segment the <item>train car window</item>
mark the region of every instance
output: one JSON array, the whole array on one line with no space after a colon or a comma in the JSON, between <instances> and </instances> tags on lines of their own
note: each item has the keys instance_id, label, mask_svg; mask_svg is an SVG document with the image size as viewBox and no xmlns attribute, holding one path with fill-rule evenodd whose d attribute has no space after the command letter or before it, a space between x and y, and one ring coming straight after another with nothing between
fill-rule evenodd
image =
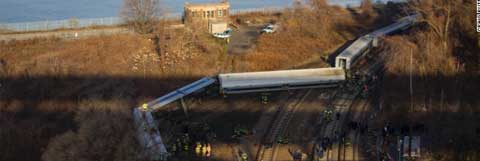
<instances>
[{"instance_id":1,"label":"train car window","mask_svg":"<svg viewBox=\"0 0 480 161\"><path fill-rule=\"evenodd\" d=\"M339 67L344 68L346 68L346 59L339 59Z\"/></svg>"}]
</instances>

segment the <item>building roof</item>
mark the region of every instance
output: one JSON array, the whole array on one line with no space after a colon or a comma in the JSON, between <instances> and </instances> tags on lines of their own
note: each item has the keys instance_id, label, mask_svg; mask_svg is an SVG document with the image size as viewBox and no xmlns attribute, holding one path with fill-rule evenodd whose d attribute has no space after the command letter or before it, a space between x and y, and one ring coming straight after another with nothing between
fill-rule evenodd
<instances>
[{"instance_id":1,"label":"building roof","mask_svg":"<svg viewBox=\"0 0 480 161\"><path fill-rule=\"evenodd\" d=\"M229 8L230 6L229 2L228 2L224 1L226 2L210 3L190 3L186 2L184 7L190 10L202 10L208 8Z\"/></svg>"}]
</instances>

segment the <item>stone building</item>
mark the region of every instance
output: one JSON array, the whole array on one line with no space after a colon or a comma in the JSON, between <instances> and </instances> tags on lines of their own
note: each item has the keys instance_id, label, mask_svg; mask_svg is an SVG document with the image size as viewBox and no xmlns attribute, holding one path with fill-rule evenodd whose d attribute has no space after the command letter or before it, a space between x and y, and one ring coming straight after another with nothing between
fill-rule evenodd
<instances>
[{"instance_id":1,"label":"stone building","mask_svg":"<svg viewBox=\"0 0 480 161\"><path fill-rule=\"evenodd\" d=\"M229 19L229 13L230 5L228 1L224 1L217 3L199 3L193 4L186 2L184 8L184 13L183 17L185 24L193 23L197 24L199 23L207 27L210 33L215 33L222 32L226 30Z\"/></svg>"},{"instance_id":2,"label":"stone building","mask_svg":"<svg viewBox=\"0 0 480 161\"><path fill-rule=\"evenodd\" d=\"M184 12L184 19L188 21L191 20L200 20L219 19L223 19L228 18L229 14L230 5L228 1L222 1L224 2L216 3L201 3L197 4L185 3Z\"/></svg>"}]
</instances>

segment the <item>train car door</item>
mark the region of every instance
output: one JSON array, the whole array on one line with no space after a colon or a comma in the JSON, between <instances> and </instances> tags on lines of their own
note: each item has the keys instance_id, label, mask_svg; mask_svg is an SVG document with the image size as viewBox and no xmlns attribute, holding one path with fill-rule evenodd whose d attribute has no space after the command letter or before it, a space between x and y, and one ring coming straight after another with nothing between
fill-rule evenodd
<instances>
[{"instance_id":1,"label":"train car door","mask_svg":"<svg viewBox=\"0 0 480 161\"><path fill-rule=\"evenodd\" d=\"M347 65L346 67L347 63L347 60L343 58L339 58L339 62L338 67L346 69Z\"/></svg>"}]
</instances>

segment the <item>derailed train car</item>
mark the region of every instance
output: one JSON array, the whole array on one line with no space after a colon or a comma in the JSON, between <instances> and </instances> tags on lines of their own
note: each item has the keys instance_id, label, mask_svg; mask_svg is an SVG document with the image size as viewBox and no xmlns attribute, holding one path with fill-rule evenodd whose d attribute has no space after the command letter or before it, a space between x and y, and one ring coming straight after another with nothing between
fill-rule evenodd
<instances>
[{"instance_id":1,"label":"derailed train car","mask_svg":"<svg viewBox=\"0 0 480 161\"><path fill-rule=\"evenodd\" d=\"M371 49L374 38L374 37L370 35L365 35L367 36L363 36L356 40L347 48L336 57L335 62L335 67L340 68L346 69L348 70L352 68L352 67L358 58L359 59L362 55L366 53Z\"/></svg>"},{"instance_id":2,"label":"derailed train car","mask_svg":"<svg viewBox=\"0 0 480 161\"><path fill-rule=\"evenodd\" d=\"M347 70L351 69L360 57L361 57L366 53L374 46L378 43L378 39L384 36L392 34L406 29L413 25L416 22L418 15L414 14L414 15L407 16L400 19L396 22L388 26L384 27L366 35L361 37L356 40L347 48L338 55L335 60L335 67L339 68L343 68Z\"/></svg>"},{"instance_id":3,"label":"derailed train car","mask_svg":"<svg viewBox=\"0 0 480 161\"><path fill-rule=\"evenodd\" d=\"M308 88L322 88L335 87L337 86L346 79L345 72L342 68L318 68L316 69L286 70L262 72L238 73L220 74L218 77L221 93L226 94L246 93L253 92L262 92L286 90Z\"/></svg>"}]
</instances>

